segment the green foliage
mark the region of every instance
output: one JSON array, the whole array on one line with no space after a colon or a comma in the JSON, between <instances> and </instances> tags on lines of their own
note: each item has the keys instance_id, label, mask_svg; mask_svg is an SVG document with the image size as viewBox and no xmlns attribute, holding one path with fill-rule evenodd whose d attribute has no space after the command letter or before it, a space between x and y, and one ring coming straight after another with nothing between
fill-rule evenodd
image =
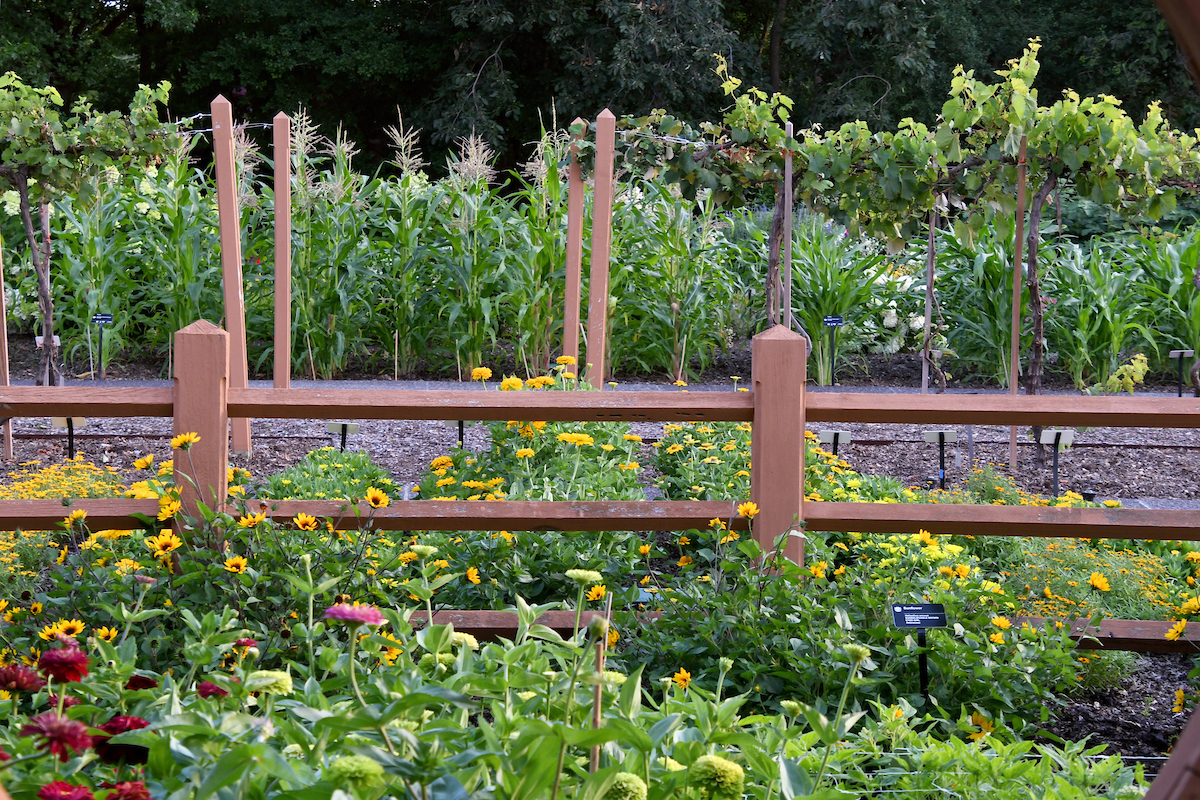
<instances>
[{"instance_id":1,"label":"green foliage","mask_svg":"<svg viewBox=\"0 0 1200 800\"><path fill-rule=\"evenodd\" d=\"M368 487L375 487L390 494L394 489L394 484L387 470L373 463L366 452L342 452L330 446L309 453L297 464L266 478L258 491L258 496L276 499L362 499Z\"/></svg>"}]
</instances>

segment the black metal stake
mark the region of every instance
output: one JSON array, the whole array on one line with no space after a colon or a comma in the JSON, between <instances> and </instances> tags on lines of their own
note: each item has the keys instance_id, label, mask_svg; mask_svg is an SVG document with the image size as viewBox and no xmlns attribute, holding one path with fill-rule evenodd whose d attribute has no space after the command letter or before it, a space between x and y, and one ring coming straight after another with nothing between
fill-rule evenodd
<instances>
[{"instance_id":1,"label":"black metal stake","mask_svg":"<svg viewBox=\"0 0 1200 800\"><path fill-rule=\"evenodd\" d=\"M927 644L926 631L923 627L918 629L919 663L919 674L920 690L923 697L928 703L928 686L929 682L928 673L928 666L926 648Z\"/></svg>"},{"instance_id":2,"label":"black metal stake","mask_svg":"<svg viewBox=\"0 0 1200 800\"><path fill-rule=\"evenodd\" d=\"M945 478L946 474L945 465L945 433L940 431L938 432L939 441L939 481L940 489L945 490L946 486Z\"/></svg>"},{"instance_id":3,"label":"black metal stake","mask_svg":"<svg viewBox=\"0 0 1200 800\"><path fill-rule=\"evenodd\" d=\"M832 455L838 455L839 440L840 436L840 432L836 431L833 432L832 451Z\"/></svg>"},{"instance_id":4,"label":"black metal stake","mask_svg":"<svg viewBox=\"0 0 1200 800\"><path fill-rule=\"evenodd\" d=\"M1055 498L1059 498L1059 446L1062 433L1056 431L1054 442L1053 465L1053 484L1052 491Z\"/></svg>"},{"instance_id":5,"label":"black metal stake","mask_svg":"<svg viewBox=\"0 0 1200 800\"><path fill-rule=\"evenodd\" d=\"M833 325L830 329L830 386L835 385L835 361L836 333L837 327Z\"/></svg>"},{"instance_id":6,"label":"black metal stake","mask_svg":"<svg viewBox=\"0 0 1200 800\"><path fill-rule=\"evenodd\" d=\"M463 420L458 420L458 445L460 448L464 446L465 436L465 424Z\"/></svg>"},{"instance_id":7,"label":"black metal stake","mask_svg":"<svg viewBox=\"0 0 1200 800\"><path fill-rule=\"evenodd\" d=\"M75 456L74 434L73 417L67 417L66 421L68 436L68 451L69 459L73 460Z\"/></svg>"},{"instance_id":8,"label":"black metal stake","mask_svg":"<svg viewBox=\"0 0 1200 800\"><path fill-rule=\"evenodd\" d=\"M340 451L344 452L346 448L347 441L348 427L348 423L342 423L341 426Z\"/></svg>"},{"instance_id":9,"label":"black metal stake","mask_svg":"<svg viewBox=\"0 0 1200 800\"><path fill-rule=\"evenodd\" d=\"M99 324L99 343L98 347L99 353L99 375L101 380L105 380L104 351L103 345L104 341L104 324Z\"/></svg>"},{"instance_id":10,"label":"black metal stake","mask_svg":"<svg viewBox=\"0 0 1200 800\"><path fill-rule=\"evenodd\" d=\"M1182 354L1178 358L1178 397L1182 398L1182 393L1184 370L1184 358Z\"/></svg>"}]
</instances>

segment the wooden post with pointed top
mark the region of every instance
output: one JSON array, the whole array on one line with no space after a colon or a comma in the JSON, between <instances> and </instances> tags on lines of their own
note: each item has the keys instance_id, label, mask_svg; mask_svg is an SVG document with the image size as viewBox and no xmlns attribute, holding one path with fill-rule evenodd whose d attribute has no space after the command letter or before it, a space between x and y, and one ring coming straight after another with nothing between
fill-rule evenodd
<instances>
[{"instance_id":1,"label":"wooden post with pointed top","mask_svg":"<svg viewBox=\"0 0 1200 800\"><path fill-rule=\"evenodd\" d=\"M606 371L606 338L613 197L614 152L615 148L615 116L607 107L597 118L592 227L588 325L586 358L588 365L587 379L597 389L603 389Z\"/></svg>"},{"instance_id":2,"label":"wooden post with pointed top","mask_svg":"<svg viewBox=\"0 0 1200 800\"><path fill-rule=\"evenodd\" d=\"M290 389L291 323L291 159L290 117L281 111L273 118L275 230L274 252L275 260L275 300L273 376L275 388Z\"/></svg>"},{"instance_id":3,"label":"wooden post with pointed top","mask_svg":"<svg viewBox=\"0 0 1200 800\"><path fill-rule=\"evenodd\" d=\"M772 327L754 337L752 343L752 378L754 397L754 417L751 447L751 499L758 505L759 513L752 521L754 537L765 552L773 552L776 538L787 531L798 530L803 518L805 439L805 397L807 346L804 338L780 325ZM804 557L804 539L799 536L789 536L782 552L791 561L802 564Z\"/></svg>"},{"instance_id":4,"label":"wooden post with pointed top","mask_svg":"<svg viewBox=\"0 0 1200 800\"><path fill-rule=\"evenodd\" d=\"M1009 374L1009 393L1016 396L1019 392L1020 360L1019 342L1020 338L1021 304L1023 265L1022 247L1024 235L1024 221L1025 206L1027 137L1022 135L1019 151L1016 226L1012 286L1011 340ZM1017 427L1013 426L1010 430L1009 451L1010 468L1015 470L1017 465Z\"/></svg>"},{"instance_id":5,"label":"wooden post with pointed top","mask_svg":"<svg viewBox=\"0 0 1200 800\"><path fill-rule=\"evenodd\" d=\"M573 358L578 365L579 353L583 222L584 204L586 189L578 159L578 147L572 143L568 183L568 211L566 253L564 333L563 355ZM585 132L588 124L580 118L575 118L573 125L582 125ZM584 137L582 131L575 138L576 142Z\"/></svg>"},{"instance_id":6,"label":"wooden post with pointed top","mask_svg":"<svg viewBox=\"0 0 1200 800\"><path fill-rule=\"evenodd\" d=\"M178 450L173 453L175 479L187 514L197 516L196 500L201 500L213 510L221 509L226 501L227 475L229 448L229 422L227 414L227 393L229 386L230 341L226 332L207 320L199 320L174 333L174 343L173 434L197 433L201 440L186 451Z\"/></svg>"},{"instance_id":7,"label":"wooden post with pointed top","mask_svg":"<svg viewBox=\"0 0 1200 800\"><path fill-rule=\"evenodd\" d=\"M229 333L229 387L234 388L248 388L248 370L242 268L241 233L233 134L232 105L220 94L211 103L213 124L214 170L216 176L224 295L225 323ZM249 454L251 447L249 419L234 419L232 423L233 448L236 452Z\"/></svg>"},{"instance_id":8,"label":"wooden post with pointed top","mask_svg":"<svg viewBox=\"0 0 1200 800\"><path fill-rule=\"evenodd\" d=\"M783 280L781 323L788 329L792 330L792 233L794 212L793 183L793 154L789 149L785 155L783 201L786 211L783 228L783 250L781 264ZM785 134L788 139L793 138L793 123L789 121L785 126Z\"/></svg>"}]
</instances>

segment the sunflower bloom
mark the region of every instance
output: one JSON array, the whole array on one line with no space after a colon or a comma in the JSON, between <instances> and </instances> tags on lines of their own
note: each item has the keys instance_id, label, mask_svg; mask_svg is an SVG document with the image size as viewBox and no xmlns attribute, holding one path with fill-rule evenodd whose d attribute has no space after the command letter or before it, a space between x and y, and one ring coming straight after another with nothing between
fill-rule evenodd
<instances>
[{"instance_id":1,"label":"sunflower bloom","mask_svg":"<svg viewBox=\"0 0 1200 800\"><path fill-rule=\"evenodd\" d=\"M293 522L298 530L311 531L315 531L318 526L318 520L313 516L302 512L298 514L293 518Z\"/></svg>"},{"instance_id":2,"label":"sunflower bloom","mask_svg":"<svg viewBox=\"0 0 1200 800\"><path fill-rule=\"evenodd\" d=\"M177 449L187 451L196 443L200 441L201 437L196 432L187 432L174 437L171 441L172 450Z\"/></svg>"},{"instance_id":3,"label":"sunflower bloom","mask_svg":"<svg viewBox=\"0 0 1200 800\"><path fill-rule=\"evenodd\" d=\"M749 519L751 519L761 511L755 502L746 502L738 505L737 509L739 516Z\"/></svg>"},{"instance_id":4,"label":"sunflower bloom","mask_svg":"<svg viewBox=\"0 0 1200 800\"><path fill-rule=\"evenodd\" d=\"M389 506L390 498L381 490L375 487L368 487L365 493L365 498L370 506L377 509Z\"/></svg>"},{"instance_id":5,"label":"sunflower bloom","mask_svg":"<svg viewBox=\"0 0 1200 800\"><path fill-rule=\"evenodd\" d=\"M477 585L481 583L478 569L476 567L472 567L467 570L466 577L469 582Z\"/></svg>"},{"instance_id":6,"label":"sunflower bloom","mask_svg":"<svg viewBox=\"0 0 1200 800\"><path fill-rule=\"evenodd\" d=\"M1184 635L1186 627L1186 620L1180 620L1175 624L1166 632L1165 637L1168 640L1173 641L1177 641Z\"/></svg>"},{"instance_id":7,"label":"sunflower bloom","mask_svg":"<svg viewBox=\"0 0 1200 800\"><path fill-rule=\"evenodd\" d=\"M241 574L245 572L248 564L247 559L242 556L233 556L224 560L224 569L230 573Z\"/></svg>"},{"instance_id":8,"label":"sunflower bloom","mask_svg":"<svg viewBox=\"0 0 1200 800\"><path fill-rule=\"evenodd\" d=\"M1110 584L1106 577L1101 573L1097 572L1093 572L1089 578L1089 584L1096 590L1105 592L1110 591Z\"/></svg>"},{"instance_id":9,"label":"sunflower bloom","mask_svg":"<svg viewBox=\"0 0 1200 800\"><path fill-rule=\"evenodd\" d=\"M692 681L692 675L685 669L681 668L672 676L671 680L682 690L686 690Z\"/></svg>"}]
</instances>

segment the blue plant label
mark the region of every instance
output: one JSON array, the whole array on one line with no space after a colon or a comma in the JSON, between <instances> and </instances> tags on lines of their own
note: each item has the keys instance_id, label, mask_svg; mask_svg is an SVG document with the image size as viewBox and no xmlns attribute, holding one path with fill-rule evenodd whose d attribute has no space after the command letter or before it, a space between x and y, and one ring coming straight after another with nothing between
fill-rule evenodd
<instances>
[{"instance_id":1,"label":"blue plant label","mask_svg":"<svg viewBox=\"0 0 1200 800\"><path fill-rule=\"evenodd\" d=\"M894 603L891 607L895 626L899 628L934 628L947 627L947 619L944 605L935 603L923 604L902 604Z\"/></svg>"},{"instance_id":2,"label":"blue plant label","mask_svg":"<svg viewBox=\"0 0 1200 800\"><path fill-rule=\"evenodd\" d=\"M824 325L828 327L844 326L844 320L842 315L827 315L823 317Z\"/></svg>"},{"instance_id":3,"label":"blue plant label","mask_svg":"<svg viewBox=\"0 0 1200 800\"><path fill-rule=\"evenodd\" d=\"M114 320L112 313L99 313L93 315L92 322L99 325L112 324Z\"/></svg>"}]
</instances>

